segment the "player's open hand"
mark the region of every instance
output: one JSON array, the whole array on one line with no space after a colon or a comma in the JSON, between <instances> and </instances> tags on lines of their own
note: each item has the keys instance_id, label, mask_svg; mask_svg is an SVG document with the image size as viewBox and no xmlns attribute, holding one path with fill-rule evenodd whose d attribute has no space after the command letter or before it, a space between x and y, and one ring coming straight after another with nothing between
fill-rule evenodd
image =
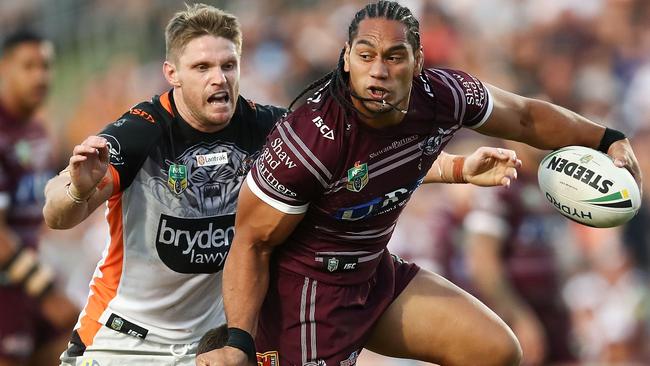
<instances>
[{"instance_id":1,"label":"player's open hand","mask_svg":"<svg viewBox=\"0 0 650 366\"><path fill-rule=\"evenodd\" d=\"M466 158L462 171L464 179L469 183L479 186L502 186L509 187L513 180L517 179L517 169L521 167L521 161L517 157L515 151L506 149L489 147L481 147Z\"/></svg>"},{"instance_id":2,"label":"player's open hand","mask_svg":"<svg viewBox=\"0 0 650 366\"><path fill-rule=\"evenodd\" d=\"M244 352L236 348L225 346L225 347L217 349L198 355L196 359L196 366L247 366L252 365L247 356Z\"/></svg>"},{"instance_id":3,"label":"player's open hand","mask_svg":"<svg viewBox=\"0 0 650 366\"><path fill-rule=\"evenodd\" d=\"M608 150L608 155L613 159L615 166L625 168L631 173L637 183L641 192L642 188L642 173L635 155L628 139L624 139L622 140L618 140L611 144Z\"/></svg>"},{"instance_id":4,"label":"player's open hand","mask_svg":"<svg viewBox=\"0 0 650 366\"><path fill-rule=\"evenodd\" d=\"M73 150L73 154L69 160L70 173L71 177L71 185L70 189L75 191L75 195L79 197L87 197L99 183L106 173L108 168L109 158L108 144L105 138L97 136L88 136L80 145L76 145Z\"/></svg>"}]
</instances>

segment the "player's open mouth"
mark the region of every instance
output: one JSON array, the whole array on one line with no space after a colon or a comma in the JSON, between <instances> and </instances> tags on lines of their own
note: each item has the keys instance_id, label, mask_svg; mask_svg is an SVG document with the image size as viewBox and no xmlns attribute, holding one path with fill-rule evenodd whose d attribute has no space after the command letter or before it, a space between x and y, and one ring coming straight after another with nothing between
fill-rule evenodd
<instances>
[{"instance_id":1,"label":"player's open mouth","mask_svg":"<svg viewBox=\"0 0 650 366\"><path fill-rule=\"evenodd\" d=\"M207 100L209 104L216 105L229 103L229 96L228 92L224 91L220 91L209 96Z\"/></svg>"},{"instance_id":2,"label":"player's open mouth","mask_svg":"<svg viewBox=\"0 0 650 366\"><path fill-rule=\"evenodd\" d=\"M372 99L375 99L379 101L384 100L389 93L390 92L386 89L381 87L372 86L368 88L368 91Z\"/></svg>"}]
</instances>

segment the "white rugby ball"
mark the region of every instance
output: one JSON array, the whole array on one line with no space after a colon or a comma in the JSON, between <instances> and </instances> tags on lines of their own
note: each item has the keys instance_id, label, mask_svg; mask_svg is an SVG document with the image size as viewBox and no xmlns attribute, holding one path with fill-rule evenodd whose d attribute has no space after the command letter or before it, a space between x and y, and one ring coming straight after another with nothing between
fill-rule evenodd
<instances>
[{"instance_id":1,"label":"white rugby ball","mask_svg":"<svg viewBox=\"0 0 650 366\"><path fill-rule=\"evenodd\" d=\"M632 175L624 168L616 167L609 156L596 150L580 146L568 146L550 153L541 161L538 171L538 178L539 186L546 199L558 211L567 218L588 226L604 228L618 226L630 220L638 211L641 201L639 189Z\"/></svg>"}]
</instances>

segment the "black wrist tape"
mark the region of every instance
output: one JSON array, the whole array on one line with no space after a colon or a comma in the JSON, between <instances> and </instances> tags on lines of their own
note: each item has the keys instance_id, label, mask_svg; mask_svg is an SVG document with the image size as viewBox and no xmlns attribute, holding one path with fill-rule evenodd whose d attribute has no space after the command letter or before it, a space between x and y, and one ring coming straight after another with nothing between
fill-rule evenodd
<instances>
[{"instance_id":1,"label":"black wrist tape","mask_svg":"<svg viewBox=\"0 0 650 366\"><path fill-rule=\"evenodd\" d=\"M601 140L597 150L607 154L608 151L611 144L617 141L622 140L626 138L625 134L619 131L614 129L606 128L605 132Z\"/></svg>"},{"instance_id":2,"label":"black wrist tape","mask_svg":"<svg viewBox=\"0 0 650 366\"><path fill-rule=\"evenodd\" d=\"M253 337L247 332L241 329L237 328L228 328L228 340L226 346L234 347L243 351L254 364L257 359L255 345Z\"/></svg>"}]
</instances>

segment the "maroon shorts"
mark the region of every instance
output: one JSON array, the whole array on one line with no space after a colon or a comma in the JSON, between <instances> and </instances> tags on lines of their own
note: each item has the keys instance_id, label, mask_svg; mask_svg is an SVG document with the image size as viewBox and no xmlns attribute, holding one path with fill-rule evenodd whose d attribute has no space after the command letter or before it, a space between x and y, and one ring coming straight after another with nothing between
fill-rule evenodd
<instances>
[{"instance_id":1,"label":"maroon shorts","mask_svg":"<svg viewBox=\"0 0 650 366\"><path fill-rule=\"evenodd\" d=\"M380 262L376 272L370 280L359 285L341 286L322 283L306 277L283 271L272 273L268 292L260 316L256 345L258 356L258 364L264 366L283 366L298 365L319 366L323 365L350 366L355 364L357 356L366 343L375 324L384 312L411 281L419 269L417 265L404 262L385 253Z\"/></svg>"},{"instance_id":2,"label":"maroon shorts","mask_svg":"<svg viewBox=\"0 0 650 366\"><path fill-rule=\"evenodd\" d=\"M25 293L20 286L0 286L0 360L9 360L22 363L29 359L39 347L61 336L63 330L58 330L42 317L38 301Z\"/></svg>"}]
</instances>

